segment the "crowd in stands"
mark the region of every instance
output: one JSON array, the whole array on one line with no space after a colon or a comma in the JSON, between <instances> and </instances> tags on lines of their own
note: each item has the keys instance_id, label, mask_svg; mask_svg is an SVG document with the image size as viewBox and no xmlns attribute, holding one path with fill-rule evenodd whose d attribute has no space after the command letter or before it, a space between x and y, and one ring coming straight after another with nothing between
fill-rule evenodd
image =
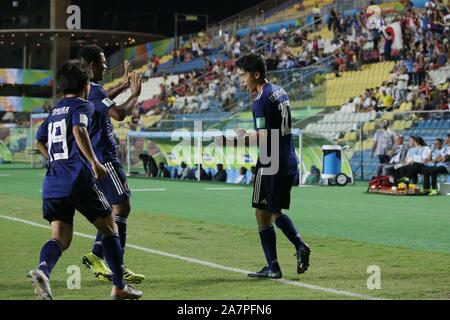
<instances>
[{"instance_id":1,"label":"crowd in stands","mask_svg":"<svg viewBox=\"0 0 450 320\"><path fill-rule=\"evenodd\" d=\"M204 112L210 109L211 101L219 101L222 111L231 111L231 107L236 103L235 95L237 91L239 81L237 73L233 64L223 62L219 60L213 63L205 57L207 62L205 70L202 72L198 70L188 73L178 75L178 80L175 84L174 80L169 83L167 75L164 76L160 87L160 93L153 96L151 100L141 103L141 114L154 115L162 114L169 118L171 114L188 114Z\"/></svg>"},{"instance_id":2,"label":"crowd in stands","mask_svg":"<svg viewBox=\"0 0 450 320\"><path fill-rule=\"evenodd\" d=\"M197 113L208 111L211 99L219 101L222 111L232 111L236 109L236 91L240 89L233 60L245 52L256 51L265 55L268 71L300 68L315 64L327 57L331 59L331 66L337 77L342 72L361 69L361 64L384 61L398 61L392 73L392 80L384 83L379 88L368 88L363 95L353 98L344 109L354 112L387 111L398 109L403 104L402 109L413 110L448 109L448 92L440 87L436 87L427 76L428 72L439 68L447 64L449 52L449 31L447 24L450 20L449 9L439 0L428 1L426 11L413 10L408 1L403 13L380 19L378 27L370 30L366 28L367 14L363 10L353 16L343 17L331 9L328 20L311 27L299 27L287 26L274 33L255 31L241 38L227 31L222 34L219 43L223 43L223 50L231 60L224 62L220 60L213 62L207 57L214 47L215 38L205 32L188 40L179 49L174 51L172 60L174 64L183 63L197 57L203 57L205 61L205 70L198 70L180 76L178 82L163 83L160 94L145 102L141 113L163 114L170 119L170 114L185 113ZM393 39L390 33L381 31L382 27L396 22L400 22L403 42L403 50L392 49ZM333 39L323 39L319 33L313 32L323 25L333 32ZM157 74L158 64L158 57L152 57L151 69Z\"/></svg>"},{"instance_id":3,"label":"crowd in stands","mask_svg":"<svg viewBox=\"0 0 450 320\"><path fill-rule=\"evenodd\" d=\"M399 22L402 30L403 50L390 51L389 37L383 38L384 46L377 44L372 34L372 45L385 51L384 57L388 60L395 60L396 64L392 72L392 79L383 83L380 87L369 88L360 96L352 98L342 107L341 112L400 111L416 111L449 110L448 80L450 73L437 83L430 77L430 72L440 69L448 64L450 52L449 48L450 28L450 10L439 0L435 0L427 2L427 9L423 12L416 11L410 8L401 16L394 16L392 22Z\"/></svg>"}]
</instances>

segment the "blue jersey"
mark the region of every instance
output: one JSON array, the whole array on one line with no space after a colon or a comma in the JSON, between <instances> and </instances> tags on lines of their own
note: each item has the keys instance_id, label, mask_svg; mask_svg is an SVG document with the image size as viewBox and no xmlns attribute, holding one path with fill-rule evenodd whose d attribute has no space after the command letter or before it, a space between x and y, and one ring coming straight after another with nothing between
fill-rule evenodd
<instances>
[{"instance_id":1,"label":"blue jersey","mask_svg":"<svg viewBox=\"0 0 450 320\"><path fill-rule=\"evenodd\" d=\"M279 160L279 169L278 173L284 175L289 175L297 173L298 162L295 152L293 135L291 133L291 128L292 122L289 101L287 94L283 89L268 82L259 93L253 103L253 117L255 130L268 129L267 148L270 156L272 148L271 143L271 130L278 130ZM262 166L259 160L258 165Z\"/></svg>"},{"instance_id":2,"label":"blue jersey","mask_svg":"<svg viewBox=\"0 0 450 320\"><path fill-rule=\"evenodd\" d=\"M117 148L114 136L113 128L109 114L109 109L115 105L115 103L109 99L107 93L99 84L91 83L90 91L88 100L93 103L95 110L92 120L92 124L90 130L90 136L93 148L98 160L102 163L110 161L118 161Z\"/></svg>"},{"instance_id":3,"label":"blue jersey","mask_svg":"<svg viewBox=\"0 0 450 320\"><path fill-rule=\"evenodd\" d=\"M43 183L42 194L42 199L69 197L77 191L92 185L95 179L92 171L90 165L79 150L74 136L72 131L74 126L88 127L94 111L94 106L89 102L80 98L65 98L60 101L52 110L47 119L42 123L37 132L36 139L42 142L46 142L48 146L49 164Z\"/></svg>"}]
</instances>

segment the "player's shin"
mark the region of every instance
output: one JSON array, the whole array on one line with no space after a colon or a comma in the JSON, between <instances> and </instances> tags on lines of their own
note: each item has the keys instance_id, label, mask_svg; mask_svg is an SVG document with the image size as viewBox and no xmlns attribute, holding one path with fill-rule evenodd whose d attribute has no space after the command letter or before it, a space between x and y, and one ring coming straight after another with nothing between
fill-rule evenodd
<instances>
[{"instance_id":1,"label":"player's shin","mask_svg":"<svg viewBox=\"0 0 450 320\"><path fill-rule=\"evenodd\" d=\"M282 213L276 218L275 223L276 225L283 233L295 247L297 251L304 243L301 237L298 232L289 216L286 214Z\"/></svg>"},{"instance_id":2,"label":"player's shin","mask_svg":"<svg viewBox=\"0 0 450 320\"><path fill-rule=\"evenodd\" d=\"M121 247L119 238L117 234L113 233L114 234L107 234L103 235L103 244L105 259L108 265L112 272L112 277L113 285L119 289L123 289L125 285L123 278L124 265L123 258L123 252Z\"/></svg>"},{"instance_id":3,"label":"player's shin","mask_svg":"<svg viewBox=\"0 0 450 320\"><path fill-rule=\"evenodd\" d=\"M127 222L127 218L119 215L115 215L115 221L118 227L118 232L121 246L123 251L124 251L126 244L126 238Z\"/></svg>"},{"instance_id":4,"label":"player's shin","mask_svg":"<svg viewBox=\"0 0 450 320\"><path fill-rule=\"evenodd\" d=\"M61 244L58 240L54 239L49 239L44 245L41 250L40 256L40 260L39 269L44 272L48 279L52 271L58 260L62 254L63 250Z\"/></svg>"},{"instance_id":5,"label":"player's shin","mask_svg":"<svg viewBox=\"0 0 450 320\"><path fill-rule=\"evenodd\" d=\"M272 224L268 226L264 226L259 228L258 230L261 242L262 247L268 264L269 269L276 272L280 270L280 266L279 266L277 258L276 243L276 237L275 230Z\"/></svg>"},{"instance_id":6,"label":"player's shin","mask_svg":"<svg viewBox=\"0 0 450 320\"><path fill-rule=\"evenodd\" d=\"M98 232L97 233L96 237L92 251L92 253L98 257L98 258L103 259L104 257L102 240L103 236L102 233Z\"/></svg>"}]
</instances>

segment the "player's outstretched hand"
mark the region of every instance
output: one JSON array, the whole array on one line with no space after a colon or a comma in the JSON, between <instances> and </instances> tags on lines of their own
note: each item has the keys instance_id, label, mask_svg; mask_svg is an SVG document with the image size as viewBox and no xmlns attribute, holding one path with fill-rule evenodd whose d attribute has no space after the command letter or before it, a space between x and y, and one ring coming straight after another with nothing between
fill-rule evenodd
<instances>
[{"instance_id":1,"label":"player's outstretched hand","mask_svg":"<svg viewBox=\"0 0 450 320\"><path fill-rule=\"evenodd\" d=\"M247 133L246 132L244 129L238 128L239 129L235 129L236 137L237 139L241 139L245 138Z\"/></svg>"},{"instance_id":2,"label":"player's outstretched hand","mask_svg":"<svg viewBox=\"0 0 450 320\"><path fill-rule=\"evenodd\" d=\"M98 180L104 179L108 174L108 172L105 166L104 166L100 163L98 161L94 163L92 167L96 178Z\"/></svg>"},{"instance_id":3,"label":"player's outstretched hand","mask_svg":"<svg viewBox=\"0 0 450 320\"><path fill-rule=\"evenodd\" d=\"M128 60L125 60L124 63L124 70L123 81L123 85L124 87L128 87L130 84L130 77L129 68L129 64Z\"/></svg>"},{"instance_id":4,"label":"player's outstretched hand","mask_svg":"<svg viewBox=\"0 0 450 320\"><path fill-rule=\"evenodd\" d=\"M130 87L132 95L132 96L137 97L140 95L141 91L141 74L135 71L131 74L130 79Z\"/></svg>"}]
</instances>

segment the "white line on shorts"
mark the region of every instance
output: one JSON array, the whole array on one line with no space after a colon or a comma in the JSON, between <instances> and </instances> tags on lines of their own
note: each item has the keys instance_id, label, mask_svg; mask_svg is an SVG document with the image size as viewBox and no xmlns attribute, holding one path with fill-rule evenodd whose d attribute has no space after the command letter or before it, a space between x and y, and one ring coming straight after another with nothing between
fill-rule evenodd
<instances>
[{"instance_id":1,"label":"white line on shorts","mask_svg":"<svg viewBox=\"0 0 450 320\"><path fill-rule=\"evenodd\" d=\"M157 191L155 192L161 191L165 191L168 189L159 188L161 189L131 189L131 192L144 192Z\"/></svg>"},{"instance_id":2,"label":"white line on shorts","mask_svg":"<svg viewBox=\"0 0 450 320\"><path fill-rule=\"evenodd\" d=\"M194 258L186 257L153 249L127 243L125 247L131 248L145 252L184 261L186 262L200 265L215 269L219 269L242 274L247 274L251 271L226 266L207 261ZM322 287L297 281L282 279L272 279L272 280L283 284L295 286L317 291L320 291L333 294L355 298L371 300L384 300L383 298L375 297L364 294L360 294L331 288ZM18 218L0 215L0 218L12 221L19 222L33 226L46 229L50 229L49 226ZM95 236L85 234L78 232L72 233L77 236L89 239L95 239Z\"/></svg>"},{"instance_id":3,"label":"white line on shorts","mask_svg":"<svg viewBox=\"0 0 450 320\"><path fill-rule=\"evenodd\" d=\"M247 188L241 187L219 187L215 188L211 187L212 188L205 188L205 190L242 190Z\"/></svg>"}]
</instances>

